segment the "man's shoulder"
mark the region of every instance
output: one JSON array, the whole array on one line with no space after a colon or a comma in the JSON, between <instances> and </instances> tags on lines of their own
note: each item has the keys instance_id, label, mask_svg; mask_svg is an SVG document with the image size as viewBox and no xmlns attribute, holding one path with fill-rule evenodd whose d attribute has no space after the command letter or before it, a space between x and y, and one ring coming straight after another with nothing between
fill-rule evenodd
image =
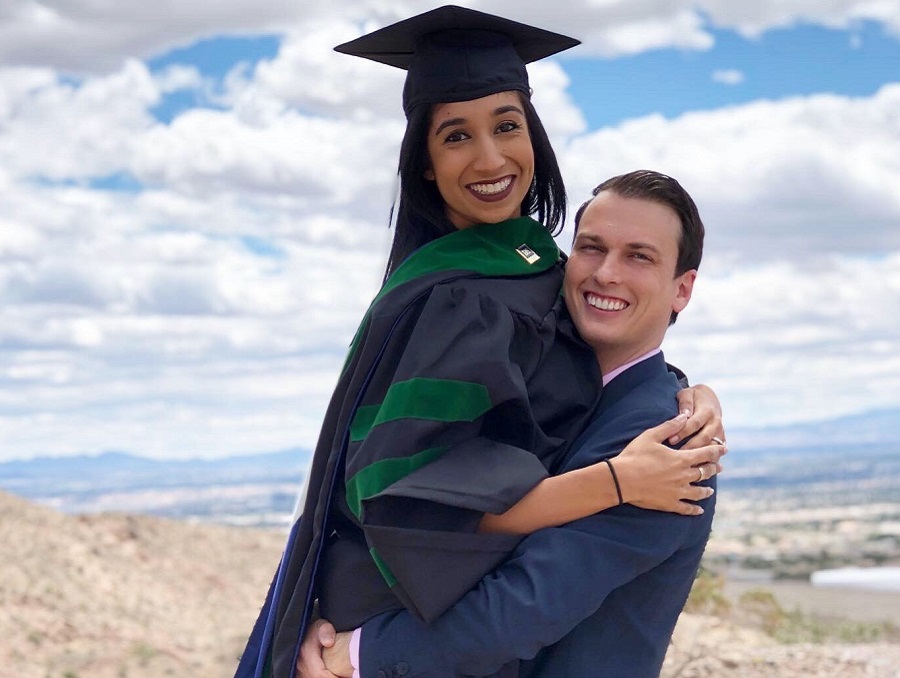
<instances>
[{"instance_id":1,"label":"man's shoulder","mask_svg":"<svg viewBox=\"0 0 900 678\"><path fill-rule=\"evenodd\" d=\"M664 360L661 356L654 356L630 368L611 381L604 389L600 405L589 424L573 445L571 452L565 463L565 470L586 465L618 454L629 442L649 428L656 426L678 414L676 395L680 387L676 377L667 370Z\"/></svg>"},{"instance_id":2,"label":"man's shoulder","mask_svg":"<svg viewBox=\"0 0 900 678\"><path fill-rule=\"evenodd\" d=\"M596 417L609 420L618 416L639 413L645 418L661 418L657 423L677 413L677 402L675 398L681 387L676 376L668 370L663 354L658 353L630 367L604 387L602 405Z\"/></svg>"}]
</instances>

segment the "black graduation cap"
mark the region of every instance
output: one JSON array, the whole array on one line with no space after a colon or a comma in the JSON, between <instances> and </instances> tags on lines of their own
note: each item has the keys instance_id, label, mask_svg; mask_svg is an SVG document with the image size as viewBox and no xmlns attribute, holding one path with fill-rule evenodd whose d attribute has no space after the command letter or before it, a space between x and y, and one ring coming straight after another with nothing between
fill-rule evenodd
<instances>
[{"instance_id":1,"label":"black graduation cap","mask_svg":"<svg viewBox=\"0 0 900 678\"><path fill-rule=\"evenodd\" d=\"M444 103L470 100L503 91L515 90L530 94L525 64L535 61L580 44L576 39L493 15L453 5L447 5L396 23L335 47L338 52L370 59L408 71L403 94L403 107L407 116L414 107L423 103Z\"/></svg>"}]
</instances>

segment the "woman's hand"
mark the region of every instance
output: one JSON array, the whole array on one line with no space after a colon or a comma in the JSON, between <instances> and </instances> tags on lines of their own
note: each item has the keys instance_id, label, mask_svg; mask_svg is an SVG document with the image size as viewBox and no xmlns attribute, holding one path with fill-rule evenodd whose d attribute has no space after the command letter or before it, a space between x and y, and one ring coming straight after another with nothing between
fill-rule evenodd
<instances>
[{"instance_id":1,"label":"woman's hand","mask_svg":"<svg viewBox=\"0 0 900 678\"><path fill-rule=\"evenodd\" d=\"M677 395L679 411L689 415L684 427L669 439L670 443L674 445L683 440L688 439L682 449L696 449L713 443L724 444L726 440L723 426L721 405L714 391L708 386L702 384L679 391Z\"/></svg>"},{"instance_id":2,"label":"woman's hand","mask_svg":"<svg viewBox=\"0 0 900 678\"><path fill-rule=\"evenodd\" d=\"M341 665L340 650L336 649L338 645L338 637L343 636L349 636L349 633L337 634L334 627L327 621L323 619L318 619L311 624L301 645L296 668L296 678L349 678L353 672L349 660L349 639L346 640L346 666ZM328 656L332 664L326 665L326 653L333 653Z\"/></svg>"},{"instance_id":3,"label":"woman's hand","mask_svg":"<svg viewBox=\"0 0 900 678\"><path fill-rule=\"evenodd\" d=\"M713 489L695 484L707 479L721 471L719 460L726 451L725 445L713 444L690 450L674 450L662 442L684 429L688 417L683 412L673 419L646 431L633 440L618 456L611 459L621 486L623 501L644 508L690 515L702 515L702 508L689 502L704 499L712 495Z\"/></svg>"}]
</instances>

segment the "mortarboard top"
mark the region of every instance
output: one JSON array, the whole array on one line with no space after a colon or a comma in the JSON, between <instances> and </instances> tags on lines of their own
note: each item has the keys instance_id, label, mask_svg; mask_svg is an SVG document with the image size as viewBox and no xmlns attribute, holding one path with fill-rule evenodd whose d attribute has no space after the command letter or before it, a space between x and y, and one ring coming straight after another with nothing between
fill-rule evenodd
<instances>
[{"instance_id":1,"label":"mortarboard top","mask_svg":"<svg viewBox=\"0 0 900 678\"><path fill-rule=\"evenodd\" d=\"M403 94L403 107L407 116L414 107L423 103L442 103L471 100L502 91L515 90L530 94L525 64L538 60L580 44L576 39L493 15L452 5L447 5L401 21L335 47L338 52L370 59L408 71Z\"/></svg>"}]
</instances>

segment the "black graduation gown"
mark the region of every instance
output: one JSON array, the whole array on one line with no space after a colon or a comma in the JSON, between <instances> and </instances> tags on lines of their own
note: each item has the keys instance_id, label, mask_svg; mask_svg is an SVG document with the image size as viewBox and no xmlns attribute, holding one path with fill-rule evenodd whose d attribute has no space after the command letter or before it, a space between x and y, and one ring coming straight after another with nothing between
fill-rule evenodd
<instances>
[{"instance_id":1,"label":"black graduation gown","mask_svg":"<svg viewBox=\"0 0 900 678\"><path fill-rule=\"evenodd\" d=\"M474 531L483 512L503 513L543 478L583 427L599 396L599 372L593 352L576 336L560 293L565 259L544 227L526 216L498 224L479 225L449 234L417 250L392 275L371 305L355 337L326 416L314 456L302 515L294 526L273 585L238 670L237 677L264 676L267 659L274 678L292 678L296 651L315 599L320 596L324 615L341 628L353 628L379 612L404 606L426 622L437 617L503 559L518 542L517 536L480 534Z\"/></svg>"}]
</instances>

